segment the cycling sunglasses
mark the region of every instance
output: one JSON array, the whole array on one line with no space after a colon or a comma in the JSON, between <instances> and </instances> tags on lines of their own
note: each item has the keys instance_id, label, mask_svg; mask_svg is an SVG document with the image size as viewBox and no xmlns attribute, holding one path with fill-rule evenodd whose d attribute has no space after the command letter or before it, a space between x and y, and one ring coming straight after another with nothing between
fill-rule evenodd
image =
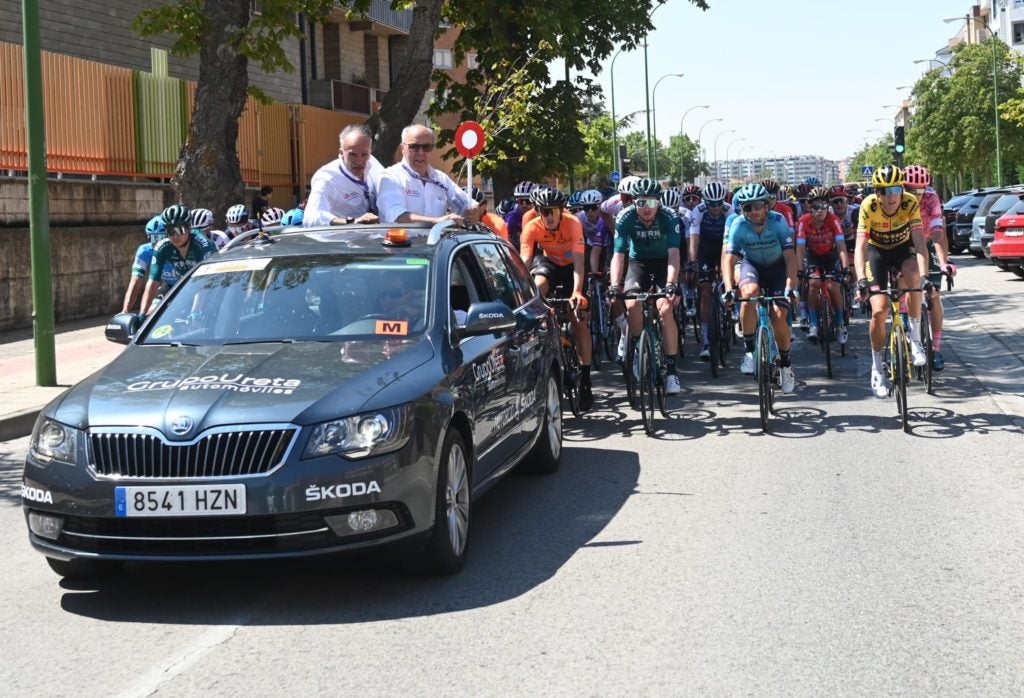
<instances>
[{"instance_id":1,"label":"cycling sunglasses","mask_svg":"<svg viewBox=\"0 0 1024 698\"><path fill-rule=\"evenodd\" d=\"M812 211L817 211L828 210L829 204L825 202L818 202L816 203L812 203L810 207Z\"/></svg>"},{"instance_id":2,"label":"cycling sunglasses","mask_svg":"<svg viewBox=\"0 0 1024 698\"><path fill-rule=\"evenodd\" d=\"M696 195L689 195L683 197L683 201L693 203L701 201L701 197Z\"/></svg>"},{"instance_id":3,"label":"cycling sunglasses","mask_svg":"<svg viewBox=\"0 0 1024 698\"><path fill-rule=\"evenodd\" d=\"M833 205L842 205L848 203L847 199L842 197L831 198L830 203Z\"/></svg>"},{"instance_id":4,"label":"cycling sunglasses","mask_svg":"<svg viewBox=\"0 0 1024 698\"><path fill-rule=\"evenodd\" d=\"M554 212L559 209L552 207L542 207L538 209L540 215L545 216L553 215Z\"/></svg>"},{"instance_id":5,"label":"cycling sunglasses","mask_svg":"<svg viewBox=\"0 0 1024 698\"><path fill-rule=\"evenodd\" d=\"M753 211L761 211L767 209L767 204L762 201L747 203L742 205L741 209L743 213L749 213Z\"/></svg>"},{"instance_id":6,"label":"cycling sunglasses","mask_svg":"<svg viewBox=\"0 0 1024 698\"><path fill-rule=\"evenodd\" d=\"M706 200L705 203L708 207L721 207L725 204L723 200Z\"/></svg>"},{"instance_id":7,"label":"cycling sunglasses","mask_svg":"<svg viewBox=\"0 0 1024 698\"><path fill-rule=\"evenodd\" d=\"M584 207L583 205L583 210L587 212L591 212L598 211L600 207L599 205L585 205Z\"/></svg>"},{"instance_id":8,"label":"cycling sunglasses","mask_svg":"<svg viewBox=\"0 0 1024 698\"><path fill-rule=\"evenodd\" d=\"M655 198L640 198L635 200L635 204L638 209L645 208L658 208L660 204L659 199Z\"/></svg>"},{"instance_id":9,"label":"cycling sunglasses","mask_svg":"<svg viewBox=\"0 0 1024 698\"><path fill-rule=\"evenodd\" d=\"M874 191L876 195L891 195L902 194L903 190L903 186L891 186L887 187L876 187Z\"/></svg>"}]
</instances>

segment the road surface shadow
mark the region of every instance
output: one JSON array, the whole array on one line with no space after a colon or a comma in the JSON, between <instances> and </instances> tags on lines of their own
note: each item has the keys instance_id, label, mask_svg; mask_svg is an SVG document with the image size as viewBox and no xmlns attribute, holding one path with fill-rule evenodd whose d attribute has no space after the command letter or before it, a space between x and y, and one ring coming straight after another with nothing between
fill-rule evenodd
<instances>
[{"instance_id":1,"label":"road surface shadow","mask_svg":"<svg viewBox=\"0 0 1024 698\"><path fill-rule=\"evenodd\" d=\"M271 625L342 624L448 613L487 606L515 598L545 583L584 546L600 556L603 547L639 544L635 541L595 540L636 489L640 468L637 453L567 446L559 472L550 476L512 476L475 504L470 555L462 573L449 577L412 576L402 571L398 563L357 557L232 563L129 564L115 577L88 582L63 580L62 609L77 615L116 622Z\"/></svg>"}]
</instances>

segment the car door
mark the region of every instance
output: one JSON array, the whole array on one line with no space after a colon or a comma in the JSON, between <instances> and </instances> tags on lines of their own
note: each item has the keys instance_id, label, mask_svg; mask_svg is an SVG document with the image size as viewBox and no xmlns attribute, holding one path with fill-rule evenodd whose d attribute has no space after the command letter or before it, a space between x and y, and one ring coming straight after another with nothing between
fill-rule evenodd
<instances>
[{"instance_id":1,"label":"car door","mask_svg":"<svg viewBox=\"0 0 1024 698\"><path fill-rule=\"evenodd\" d=\"M457 381L461 396L472 414L474 434L474 447L477 462L473 480L479 482L487 477L512 455L515 447L514 435L517 431L516 418L517 405L514 393L509 386L513 332L453 339L461 356L460 377ZM472 303L495 301L480 264L470 245L465 245L454 254L450 271L449 290L450 316L453 322L459 322Z\"/></svg>"}]
</instances>

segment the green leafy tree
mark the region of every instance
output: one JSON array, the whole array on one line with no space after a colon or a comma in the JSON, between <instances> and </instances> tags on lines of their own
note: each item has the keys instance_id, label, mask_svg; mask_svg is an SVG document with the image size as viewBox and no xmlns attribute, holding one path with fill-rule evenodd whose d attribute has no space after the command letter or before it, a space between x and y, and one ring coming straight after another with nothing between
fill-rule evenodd
<instances>
[{"instance_id":1,"label":"green leafy tree","mask_svg":"<svg viewBox=\"0 0 1024 698\"><path fill-rule=\"evenodd\" d=\"M435 72L436 92L430 114L455 113L469 119L480 113L480 102L493 92L492 84L507 81L511 68L521 69L537 89L523 101L524 93L511 91L498 108L503 111L520 111L527 118L499 133L487 132L488 147L507 154L482 164L481 172L494 177L496 196L507 195L518 179L540 179L586 161L588 147L580 130L580 116L587 103L597 98L599 86L580 72L596 74L617 46L627 50L635 49L652 26L649 13L664 0L629 2L625 0L553 0L542 3L511 3L506 0L451 0L445 7L446 20L461 30L454 47L456 61L461 61L469 51L477 53L476 67L469 70L464 84L455 82L445 73ZM576 77L553 81L547 65L555 59L564 59ZM697 6L707 10L706 0L689 0ZM450 142L452 133L441 133L441 141ZM520 153L522 157L506 157L510 153ZM456 157L453 149L445 156Z\"/></svg>"}]
</instances>

